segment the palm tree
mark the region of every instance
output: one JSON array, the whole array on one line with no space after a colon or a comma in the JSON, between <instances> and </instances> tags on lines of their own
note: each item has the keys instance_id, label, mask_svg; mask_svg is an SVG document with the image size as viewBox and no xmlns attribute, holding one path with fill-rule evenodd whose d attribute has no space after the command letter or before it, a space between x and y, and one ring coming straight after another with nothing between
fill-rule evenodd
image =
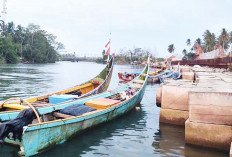
<instances>
[{"instance_id":1,"label":"palm tree","mask_svg":"<svg viewBox=\"0 0 232 157\"><path fill-rule=\"evenodd\" d=\"M187 50L185 49L182 51L183 55L186 55L187 54Z\"/></svg>"},{"instance_id":2,"label":"palm tree","mask_svg":"<svg viewBox=\"0 0 232 157\"><path fill-rule=\"evenodd\" d=\"M202 42L200 38L197 38L195 42L196 43L198 43L201 47Z\"/></svg>"},{"instance_id":3,"label":"palm tree","mask_svg":"<svg viewBox=\"0 0 232 157\"><path fill-rule=\"evenodd\" d=\"M204 51L210 51L214 50L214 49L216 45L216 37L214 33L212 33L208 30L206 30L203 35L204 39L203 37L204 42L203 47Z\"/></svg>"},{"instance_id":4,"label":"palm tree","mask_svg":"<svg viewBox=\"0 0 232 157\"><path fill-rule=\"evenodd\" d=\"M231 51L230 54L232 54L232 32L231 30L230 35L229 42L231 47Z\"/></svg>"},{"instance_id":5,"label":"palm tree","mask_svg":"<svg viewBox=\"0 0 232 157\"><path fill-rule=\"evenodd\" d=\"M186 42L187 46L191 46L191 40L189 39L188 38Z\"/></svg>"},{"instance_id":6,"label":"palm tree","mask_svg":"<svg viewBox=\"0 0 232 157\"><path fill-rule=\"evenodd\" d=\"M173 53L175 49L174 44L172 44L168 46L168 51L169 53Z\"/></svg>"},{"instance_id":7,"label":"palm tree","mask_svg":"<svg viewBox=\"0 0 232 157\"><path fill-rule=\"evenodd\" d=\"M230 36L228 32L225 28L223 28L220 35L219 34L218 40L218 42L226 51L229 47L229 40Z\"/></svg>"}]
</instances>

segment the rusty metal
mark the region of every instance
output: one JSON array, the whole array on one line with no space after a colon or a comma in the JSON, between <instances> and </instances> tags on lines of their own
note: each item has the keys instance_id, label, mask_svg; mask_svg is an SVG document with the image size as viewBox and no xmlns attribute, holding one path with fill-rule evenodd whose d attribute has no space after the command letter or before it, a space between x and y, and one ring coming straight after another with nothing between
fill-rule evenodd
<instances>
[{"instance_id":1,"label":"rusty metal","mask_svg":"<svg viewBox=\"0 0 232 157\"><path fill-rule=\"evenodd\" d=\"M174 61L170 62L173 64L171 65L177 65L179 61L180 65L188 65L192 66L194 65L207 66L217 68L228 68L229 64L230 65L232 66L232 57L221 57L223 58L208 59L192 60L186 60Z\"/></svg>"}]
</instances>

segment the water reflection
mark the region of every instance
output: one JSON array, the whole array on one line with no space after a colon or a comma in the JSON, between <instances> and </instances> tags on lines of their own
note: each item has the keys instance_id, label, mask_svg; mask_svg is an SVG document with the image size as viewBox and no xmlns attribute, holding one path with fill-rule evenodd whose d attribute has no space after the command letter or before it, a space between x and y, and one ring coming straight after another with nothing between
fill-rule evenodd
<instances>
[{"instance_id":1,"label":"water reflection","mask_svg":"<svg viewBox=\"0 0 232 157\"><path fill-rule=\"evenodd\" d=\"M155 154L160 154L163 156L178 156L197 157L203 156L206 157L224 157L228 156L228 152L223 152L212 149L199 147L191 145L185 144L184 138L184 127L171 125L160 123L159 128L154 134L154 140L152 144L153 147L155 148L154 151Z\"/></svg>"}]
</instances>

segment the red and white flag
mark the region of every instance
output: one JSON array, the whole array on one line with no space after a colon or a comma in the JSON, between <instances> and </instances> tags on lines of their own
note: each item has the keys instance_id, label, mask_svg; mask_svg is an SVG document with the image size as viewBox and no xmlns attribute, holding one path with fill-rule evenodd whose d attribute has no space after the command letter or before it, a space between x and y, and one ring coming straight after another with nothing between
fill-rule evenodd
<instances>
[{"instance_id":1,"label":"red and white flag","mask_svg":"<svg viewBox=\"0 0 232 157\"><path fill-rule=\"evenodd\" d=\"M105 55L109 55L110 51L110 40L105 46Z\"/></svg>"}]
</instances>

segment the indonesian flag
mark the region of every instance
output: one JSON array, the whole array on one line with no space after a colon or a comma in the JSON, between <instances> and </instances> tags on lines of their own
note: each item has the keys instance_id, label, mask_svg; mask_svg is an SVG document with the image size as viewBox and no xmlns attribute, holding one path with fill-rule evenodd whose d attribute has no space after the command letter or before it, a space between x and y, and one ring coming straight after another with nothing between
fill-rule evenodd
<instances>
[{"instance_id":1,"label":"indonesian flag","mask_svg":"<svg viewBox=\"0 0 232 157\"><path fill-rule=\"evenodd\" d=\"M105 46L105 55L109 55L110 51L110 40Z\"/></svg>"}]
</instances>

